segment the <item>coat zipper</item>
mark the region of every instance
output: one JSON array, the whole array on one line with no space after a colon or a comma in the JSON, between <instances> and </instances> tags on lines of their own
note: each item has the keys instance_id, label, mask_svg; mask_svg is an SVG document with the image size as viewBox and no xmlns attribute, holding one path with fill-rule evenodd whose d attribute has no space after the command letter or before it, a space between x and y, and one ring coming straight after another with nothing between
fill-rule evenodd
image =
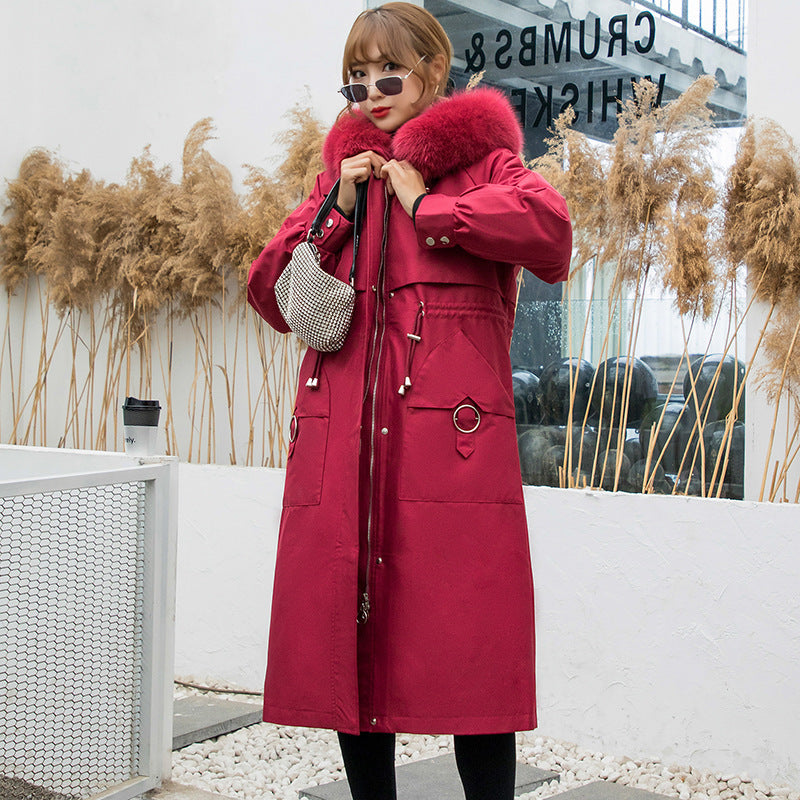
<instances>
[{"instance_id":1,"label":"coat zipper","mask_svg":"<svg viewBox=\"0 0 800 800\"><path fill-rule=\"evenodd\" d=\"M358 623L365 624L370 612L369 584L371 571L373 510L374 498L375 436L376 426L376 409L380 366L385 330L385 256L390 208L388 191L384 188L385 202L379 271L377 285L376 326L373 341L373 350L370 358L371 362L375 351L375 342L377 337L378 345L372 394L371 421L370 438L369 493L367 529L367 556L364 585L359 606Z\"/></svg>"}]
</instances>

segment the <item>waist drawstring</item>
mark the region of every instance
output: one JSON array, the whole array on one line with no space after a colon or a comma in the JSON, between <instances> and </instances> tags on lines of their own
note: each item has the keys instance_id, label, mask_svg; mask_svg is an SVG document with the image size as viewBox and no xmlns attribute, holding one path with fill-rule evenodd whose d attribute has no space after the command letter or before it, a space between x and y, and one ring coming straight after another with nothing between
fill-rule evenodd
<instances>
[{"instance_id":1,"label":"waist drawstring","mask_svg":"<svg viewBox=\"0 0 800 800\"><path fill-rule=\"evenodd\" d=\"M412 367L413 360L417 343L421 341L421 335L422 323L424 316L424 302L419 300L419 307L417 311L413 332L407 334L409 344L406 365L406 372L403 384L399 387L398 392L401 396L405 395L407 390L411 388L412 384L410 376ZM319 375L324 355L322 351L317 351L312 372L306 382L306 387L316 390L319 386Z\"/></svg>"},{"instance_id":2,"label":"waist drawstring","mask_svg":"<svg viewBox=\"0 0 800 800\"><path fill-rule=\"evenodd\" d=\"M419 306L416 317L413 332L407 334L409 341L409 345L406 366L406 372L404 380L398 390L398 394L402 396L406 394L407 390L411 388L412 384L410 376L412 367L413 358L417 343L421 341L421 335L422 321L424 317L424 302L419 300Z\"/></svg>"},{"instance_id":3,"label":"waist drawstring","mask_svg":"<svg viewBox=\"0 0 800 800\"><path fill-rule=\"evenodd\" d=\"M324 353L320 351L317 351L313 369L311 374L306 383L306 387L313 389L317 389L319 386L319 374Z\"/></svg>"}]
</instances>

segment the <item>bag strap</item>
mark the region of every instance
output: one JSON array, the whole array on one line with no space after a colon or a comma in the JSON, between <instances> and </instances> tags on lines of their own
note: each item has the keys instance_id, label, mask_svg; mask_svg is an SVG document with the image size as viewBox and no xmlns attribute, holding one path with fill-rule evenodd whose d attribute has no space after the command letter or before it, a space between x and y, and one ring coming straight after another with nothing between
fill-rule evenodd
<instances>
[{"instance_id":1,"label":"bag strap","mask_svg":"<svg viewBox=\"0 0 800 800\"><path fill-rule=\"evenodd\" d=\"M361 230L366 209L367 189L368 181L356 184L356 201L354 213L354 232L353 259L349 277L349 282L352 287L354 282L356 259L359 246ZM324 220L333 208L337 200L340 181L338 178L324 201L312 223L306 240L311 242L313 238L322 236L322 226Z\"/></svg>"},{"instance_id":2,"label":"bag strap","mask_svg":"<svg viewBox=\"0 0 800 800\"><path fill-rule=\"evenodd\" d=\"M335 204L338 196L338 190L340 182L338 178L328 194L313 220L307 236L307 241L311 241L314 236L318 238L322 236L322 229L323 221L330 212Z\"/></svg>"},{"instance_id":3,"label":"bag strap","mask_svg":"<svg viewBox=\"0 0 800 800\"><path fill-rule=\"evenodd\" d=\"M360 235L366 210L367 191L368 181L356 184L356 203L354 213L354 232L353 257L349 280L350 285L353 286L355 274L356 261L360 240Z\"/></svg>"}]
</instances>

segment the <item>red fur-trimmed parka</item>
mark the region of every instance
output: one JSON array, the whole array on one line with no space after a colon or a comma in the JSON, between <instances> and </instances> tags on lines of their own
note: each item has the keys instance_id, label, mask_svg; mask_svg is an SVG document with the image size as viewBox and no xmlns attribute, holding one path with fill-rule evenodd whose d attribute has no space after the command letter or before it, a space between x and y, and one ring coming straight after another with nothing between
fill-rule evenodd
<instances>
[{"instance_id":1,"label":"red fur-trimmed parka","mask_svg":"<svg viewBox=\"0 0 800 800\"><path fill-rule=\"evenodd\" d=\"M251 267L248 301L278 332L289 330L275 302L274 285L337 177L341 159L368 150L412 163L422 174L429 189L412 220L380 180L370 179L355 279L356 302L351 331L341 351L322 356L309 349L303 361L290 439L273 595L263 718L275 723L356 731L476 734L535 728L534 619L531 563L517 449L509 353L519 268L523 266L550 283L566 279L571 251L571 227L563 197L519 160L522 135L514 111L501 92L481 87L437 102L390 136L356 111L338 119L322 150L326 166L308 200L292 213ZM352 222L334 210L324 222L318 244L324 268L347 281L352 257Z\"/></svg>"}]
</instances>

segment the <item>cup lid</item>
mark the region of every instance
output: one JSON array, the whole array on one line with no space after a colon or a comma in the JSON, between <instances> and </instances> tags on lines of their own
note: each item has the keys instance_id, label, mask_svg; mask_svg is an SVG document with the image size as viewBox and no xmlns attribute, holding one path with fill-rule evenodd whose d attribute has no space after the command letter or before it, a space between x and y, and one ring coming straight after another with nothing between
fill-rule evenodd
<instances>
[{"instance_id":1,"label":"cup lid","mask_svg":"<svg viewBox=\"0 0 800 800\"><path fill-rule=\"evenodd\" d=\"M161 406L159 400L146 400L133 397L126 397L122 407L126 410L151 410L156 409L160 410Z\"/></svg>"}]
</instances>

